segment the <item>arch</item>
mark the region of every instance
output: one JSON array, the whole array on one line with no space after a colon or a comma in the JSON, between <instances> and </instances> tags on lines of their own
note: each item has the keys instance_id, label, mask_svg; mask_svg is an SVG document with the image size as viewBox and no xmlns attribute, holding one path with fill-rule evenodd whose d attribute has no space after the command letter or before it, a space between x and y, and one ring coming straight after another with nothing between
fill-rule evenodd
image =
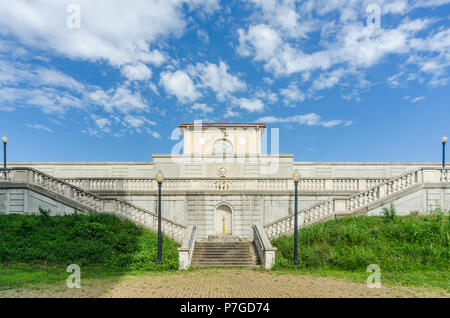
<instances>
[{"instance_id":1,"label":"arch","mask_svg":"<svg viewBox=\"0 0 450 318\"><path fill-rule=\"evenodd\" d=\"M232 235L233 213L233 209L231 205L225 202L221 202L215 206L214 213L214 229L215 235Z\"/></svg>"},{"instance_id":2,"label":"arch","mask_svg":"<svg viewBox=\"0 0 450 318\"><path fill-rule=\"evenodd\" d=\"M220 138L213 142L212 147L212 154L229 154L233 153L233 145L231 141L225 138Z\"/></svg>"}]
</instances>

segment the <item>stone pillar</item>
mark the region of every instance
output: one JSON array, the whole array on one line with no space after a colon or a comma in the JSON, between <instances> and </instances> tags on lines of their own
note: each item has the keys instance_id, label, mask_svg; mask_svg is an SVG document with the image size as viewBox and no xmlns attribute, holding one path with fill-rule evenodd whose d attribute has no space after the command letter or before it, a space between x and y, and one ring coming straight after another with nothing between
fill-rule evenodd
<instances>
[{"instance_id":1,"label":"stone pillar","mask_svg":"<svg viewBox=\"0 0 450 318\"><path fill-rule=\"evenodd\" d=\"M73 199L74 195L73 196L73 191L72 187L68 186L69 185L64 185L64 196L68 198Z\"/></svg>"},{"instance_id":2,"label":"stone pillar","mask_svg":"<svg viewBox=\"0 0 450 318\"><path fill-rule=\"evenodd\" d=\"M103 211L106 213L115 214L117 211L117 204L116 200L112 199L104 199L103 202Z\"/></svg>"},{"instance_id":3,"label":"stone pillar","mask_svg":"<svg viewBox=\"0 0 450 318\"><path fill-rule=\"evenodd\" d=\"M115 185L115 190L119 190L119 191L124 189L123 183L124 184L123 180L116 180Z\"/></svg>"},{"instance_id":4,"label":"stone pillar","mask_svg":"<svg viewBox=\"0 0 450 318\"><path fill-rule=\"evenodd\" d=\"M333 205L334 207L334 212L337 213L346 213L347 211L347 200L345 199L334 199Z\"/></svg>"},{"instance_id":5,"label":"stone pillar","mask_svg":"<svg viewBox=\"0 0 450 318\"><path fill-rule=\"evenodd\" d=\"M179 260L179 269L182 270L187 270L190 266L189 248L180 248L182 247L178 248Z\"/></svg>"},{"instance_id":6,"label":"stone pillar","mask_svg":"<svg viewBox=\"0 0 450 318\"><path fill-rule=\"evenodd\" d=\"M358 182L358 189L357 189L358 191L367 190L368 186L367 188L367 181L363 179L359 179Z\"/></svg>"},{"instance_id":7,"label":"stone pillar","mask_svg":"<svg viewBox=\"0 0 450 318\"><path fill-rule=\"evenodd\" d=\"M440 170L428 170L424 169L423 172L423 182L426 183L440 183Z\"/></svg>"},{"instance_id":8,"label":"stone pillar","mask_svg":"<svg viewBox=\"0 0 450 318\"><path fill-rule=\"evenodd\" d=\"M333 180L327 179L325 181L325 190L331 191L335 190L333 188Z\"/></svg>"},{"instance_id":9,"label":"stone pillar","mask_svg":"<svg viewBox=\"0 0 450 318\"><path fill-rule=\"evenodd\" d=\"M387 193L387 186L388 185L384 184L380 186L379 187L379 199L385 197Z\"/></svg>"},{"instance_id":10,"label":"stone pillar","mask_svg":"<svg viewBox=\"0 0 450 318\"><path fill-rule=\"evenodd\" d=\"M81 187L84 191L85 190L89 191L90 189L90 184L89 180L82 180Z\"/></svg>"}]
</instances>

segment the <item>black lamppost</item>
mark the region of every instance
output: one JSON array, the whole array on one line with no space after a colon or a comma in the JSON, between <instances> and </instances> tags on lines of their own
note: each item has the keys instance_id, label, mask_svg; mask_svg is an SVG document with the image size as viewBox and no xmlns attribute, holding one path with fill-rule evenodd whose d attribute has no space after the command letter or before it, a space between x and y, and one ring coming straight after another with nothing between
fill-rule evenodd
<instances>
[{"instance_id":1,"label":"black lamppost","mask_svg":"<svg viewBox=\"0 0 450 318\"><path fill-rule=\"evenodd\" d=\"M441 142L443 146L442 157L442 167L445 168L445 145L448 140L449 139L445 136L444 136L441 138Z\"/></svg>"},{"instance_id":2,"label":"black lamppost","mask_svg":"<svg viewBox=\"0 0 450 318\"><path fill-rule=\"evenodd\" d=\"M294 182L295 195L294 216L294 265L299 265L298 254L298 184L301 178L301 174L297 171L299 170L294 170L293 175L292 173L292 178Z\"/></svg>"},{"instance_id":3,"label":"black lamppost","mask_svg":"<svg viewBox=\"0 0 450 318\"><path fill-rule=\"evenodd\" d=\"M157 264L161 264L162 262L162 243L161 222L161 192L162 182L164 181L164 177L161 171L158 171L157 175L156 176L156 180L158 184L158 241L157 260Z\"/></svg>"},{"instance_id":4,"label":"black lamppost","mask_svg":"<svg viewBox=\"0 0 450 318\"><path fill-rule=\"evenodd\" d=\"M6 147L8 142L8 138L5 136L3 136L2 139L1 139L4 145L4 174L5 180L7 179L7 175L6 168L7 167L6 162L7 158L6 153Z\"/></svg>"}]
</instances>

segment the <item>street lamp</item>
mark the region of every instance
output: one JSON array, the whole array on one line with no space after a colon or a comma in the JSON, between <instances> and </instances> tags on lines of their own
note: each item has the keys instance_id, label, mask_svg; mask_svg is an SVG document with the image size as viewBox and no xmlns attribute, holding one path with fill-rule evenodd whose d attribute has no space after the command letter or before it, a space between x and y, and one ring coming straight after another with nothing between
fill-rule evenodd
<instances>
[{"instance_id":1,"label":"street lamp","mask_svg":"<svg viewBox=\"0 0 450 318\"><path fill-rule=\"evenodd\" d=\"M156 180L158 184L158 241L157 260L157 264L161 264L162 262L162 243L161 222L161 190L162 182L164 181L164 177L161 171L159 170L156 176Z\"/></svg>"},{"instance_id":2,"label":"street lamp","mask_svg":"<svg viewBox=\"0 0 450 318\"><path fill-rule=\"evenodd\" d=\"M441 139L441 142L443 146L442 159L442 167L445 168L445 145L448 140L449 139L445 136L444 135Z\"/></svg>"},{"instance_id":3,"label":"street lamp","mask_svg":"<svg viewBox=\"0 0 450 318\"><path fill-rule=\"evenodd\" d=\"M299 265L298 254L298 184L301 178L301 175L299 171L295 169L292 175L292 179L294 182L295 195L294 216L294 265Z\"/></svg>"},{"instance_id":4,"label":"street lamp","mask_svg":"<svg viewBox=\"0 0 450 318\"><path fill-rule=\"evenodd\" d=\"M2 139L1 139L4 145L4 174L5 180L7 179L6 164L6 147L8 142L8 138L5 136L3 136Z\"/></svg>"}]
</instances>

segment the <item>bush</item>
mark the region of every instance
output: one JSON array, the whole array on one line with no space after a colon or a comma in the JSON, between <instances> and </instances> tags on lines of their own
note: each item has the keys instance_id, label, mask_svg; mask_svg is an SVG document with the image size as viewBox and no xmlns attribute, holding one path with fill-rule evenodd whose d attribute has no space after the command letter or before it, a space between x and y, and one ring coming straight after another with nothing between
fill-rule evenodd
<instances>
[{"instance_id":1,"label":"bush","mask_svg":"<svg viewBox=\"0 0 450 318\"><path fill-rule=\"evenodd\" d=\"M384 217L388 220L395 220L396 216L396 211L395 207L393 203L391 203L389 208L383 207L382 210L383 217Z\"/></svg>"},{"instance_id":2,"label":"bush","mask_svg":"<svg viewBox=\"0 0 450 318\"><path fill-rule=\"evenodd\" d=\"M87 215L77 213L61 216L50 216L50 211L40 210L40 215L26 215L12 214L0 216L0 263L36 263L48 265L58 265L77 264L81 266L86 265L99 265L114 269L129 270L178 269L177 243L163 236L163 266L156 266L157 240L157 234L136 225L131 222L107 214L91 213Z\"/></svg>"},{"instance_id":3,"label":"bush","mask_svg":"<svg viewBox=\"0 0 450 318\"><path fill-rule=\"evenodd\" d=\"M387 219L392 220L393 214L396 222L385 222L386 217L371 217L365 216L341 218L307 227L299 231L299 259L301 268L316 269L365 270L369 264L378 264L382 269L392 271L415 270L429 270L448 271L450 255L450 227L449 217L439 214L424 216L417 215L401 217L396 217L394 213L390 213ZM272 241L273 245L277 247L275 268L285 268L292 267L293 253L293 235L280 237Z\"/></svg>"}]
</instances>

